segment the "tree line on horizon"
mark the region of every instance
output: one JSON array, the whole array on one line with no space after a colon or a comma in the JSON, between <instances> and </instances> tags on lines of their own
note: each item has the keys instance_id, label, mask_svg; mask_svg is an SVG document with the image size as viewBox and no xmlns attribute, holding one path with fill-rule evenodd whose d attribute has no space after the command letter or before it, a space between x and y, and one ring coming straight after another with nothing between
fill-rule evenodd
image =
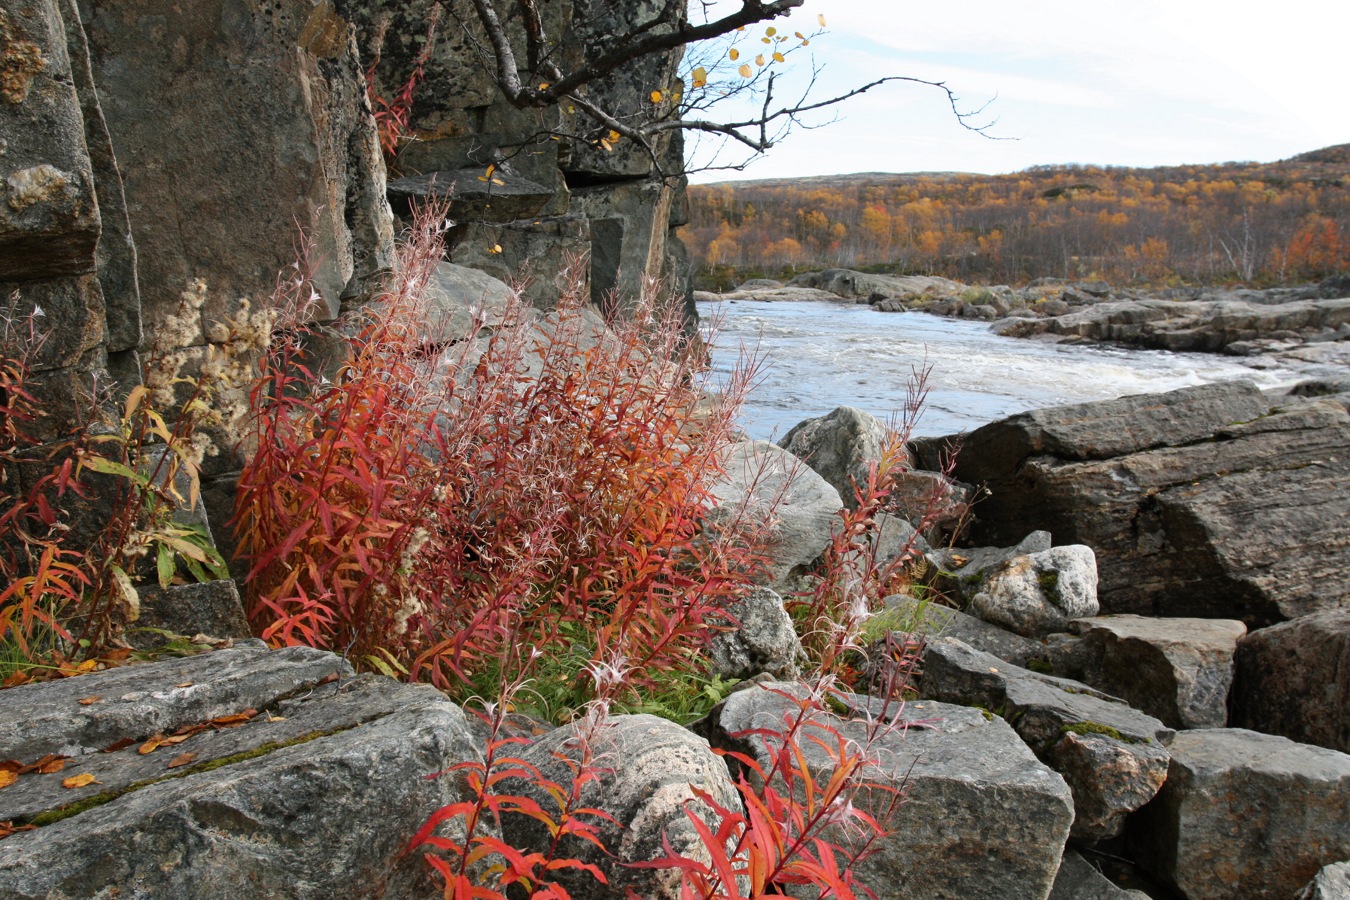
<instances>
[{"instance_id":1,"label":"tree line on horizon","mask_svg":"<svg viewBox=\"0 0 1350 900\"><path fill-rule=\"evenodd\" d=\"M688 223L679 232L689 249L700 288L727 289L749 276L775 277L828 267L944 276L967 282L1020 284L1044 276L1127 284L1167 285L1241 283L1256 286L1313 281L1350 270L1350 144L1267 164L1234 163L1139 168L1047 164L1004 176L934 173L740 182L689 186Z\"/></svg>"}]
</instances>

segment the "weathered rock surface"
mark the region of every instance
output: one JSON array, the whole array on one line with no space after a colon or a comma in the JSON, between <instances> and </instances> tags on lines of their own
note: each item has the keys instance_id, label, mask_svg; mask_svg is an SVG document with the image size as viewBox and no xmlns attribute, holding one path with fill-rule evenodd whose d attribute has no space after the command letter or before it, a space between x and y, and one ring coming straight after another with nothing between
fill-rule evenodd
<instances>
[{"instance_id":1,"label":"weathered rock surface","mask_svg":"<svg viewBox=\"0 0 1350 900\"><path fill-rule=\"evenodd\" d=\"M907 297L911 295L936 295L960 292L966 286L948 279L931 276L895 276L867 274L845 269L830 269L819 272L805 273L797 276L788 282L789 286L799 286L828 291L841 297L865 299L891 297Z\"/></svg>"},{"instance_id":2,"label":"weathered rock surface","mask_svg":"<svg viewBox=\"0 0 1350 900\"><path fill-rule=\"evenodd\" d=\"M480 270L443 261L436 266L424 293L427 318L437 332L436 337L441 340L459 340L477 335L474 325L481 327L492 327L501 324L505 308L512 302L513 291L503 282Z\"/></svg>"},{"instance_id":3,"label":"weathered rock surface","mask_svg":"<svg viewBox=\"0 0 1350 900\"><path fill-rule=\"evenodd\" d=\"M1267 303L1238 299L1187 301L1146 298L1135 300L1098 303L1057 317L1009 320L998 329L1002 335L1021 337L1048 334L1075 337L1171 351L1220 351L1239 343L1258 340L1277 333L1331 331L1350 321L1350 299L1306 299Z\"/></svg>"},{"instance_id":4,"label":"weathered rock surface","mask_svg":"<svg viewBox=\"0 0 1350 900\"><path fill-rule=\"evenodd\" d=\"M869 742L869 725L861 718L842 719L825 711L813 713L805 733L823 735L819 728L830 728L872 750L876 761L868 776L904 789L906 798L890 824L892 829L877 853L852 868L856 878L882 896L955 900L1015 900L1046 897L1058 869L1073 812L1064 780L1038 761L1002 719L987 719L979 711L935 702L917 702L883 711L894 729ZM747 752L763 763L768 759L762 737L736 738L737 733L760 728L783 731L785 718L794 717L802 686L768 683L734 693L712 714L712 744ZM814 775L826 779L836 763L819 745L807 739L798 742ZM873 721L883 717L880 701L844 694L843 701L857 709L870 709ZM886 805L885 794L859 798L854 802Z\"/></svg>"},{"instance_id":5,"label":"weathered rock surface","mask_svg":"<svg viewBox=\"0 0 1350 900\"><path fill-rule=\"evenodd\" d=\"M1236 657L1237 674L1233 690L1233 725L1282 736L1305 743L1350 753L1350 609L1338 609L1311 615L1250 633L1238 646Z\"/></svg>"},{"instance_id":6,"label":"weathered rock surface","mask_svg":"<svg viewBox=\"0 0 1350 900\"><path fill-rule=\"evenodd\" d=\"M779 680L793 680L798 676L798 663L804 660L804 652L799 637L779 595L765 587L751 591L730 606L727 611L738 621L729 630L717 633L710 643L709 652L713 674L726 679L747 679L766 673Z\"/></svg>"},{"instance_id":7,"label":"weathered rock surface","mask_svg":"<svg viewBox=\"0 0 1350 900\"><path fill-rule=\"evenodd\" d=\"M1179 732L1170 745L1172 759L1167 780L1156 799L1129 822L1129 834L1141 865L1175 885L1188 899L1203 900L1294 897L1325 865L1350 858L1350 755L1240 729L1205 729Z\"/></svg>"},{"instance_id":8,"label":"weathered rock surface","mask_svg":"<svg viewBox=\"0 0 1350 900\"><path fill-rule=\"evenodd\" d=\"M1043 635L1063 628L1071 618L1095 614L1099 609L1096 596L1097 576L1095 557L1090 547L1080 545L1067 545L1013 558L994 570L984 574L980 588L970 599L970 608L978 617L1025 636Z\"/></svg>"},{"instance_id":9,"label":"weathered rock surface","mask_svg":"<svg viewBox=\"0 0 1350 900\"><path fill-rule=\"evenodd\" d=\"M934 580L939 589L965 605L975 616L1024 636L1037 636L1064 629L1071 618L1094 615L1098 609L1096 594L1097 576L1095 557L1090 547L1075 545L1052 547L1050 533L1036 530L1010 548L987 547L944 551L933 556L939 568Z\"/></svg>"},{"instance_id":10,"label":"weathered rock surface","mask_svg":"<svg viewBox=\"0 0 1350 900\"><path fill-rule=\"evenodd\" d=\"M332 654L298 650L241 649L123 669L6 691L32 705L23 721L10 721L7 703L3 756L31 762L45 752L76 754L59 773L23 775L0 795L0 816L41 826L0 841L0 894L14 898L109 897L129 892L148 897L280 896L313 898L339 896L425 897L437 888L420 856L403 853L413 833L437 808L465 798L459 778L424 778L478 754L460 710L431 688L402 685L371 675L320 683L322 673L349 674L347 663ZM182 727L186 737L145 752L146 742ZM61 782L75 773L95 775L94 783L70 790ZM92 753L110 739L128 744L111 752ZM352 827L380 810L380 827ZM55 713L68 710L63 734ZM75 697L98 699L82 707Z\"/></svg>"},{"instance_id":11,"label":"weathered rock surface","mask_svg":"<svg viewBox=\"0 0 1350 900\"><path fill-rule=\"evenodd\" d=\"M1095 687L1128 701L1131 705L1175 728L1222 727L1227 724L1228 697L1234 673L1233 655L1247 627L1236 620L1174 618L1160 619L1124 615L1075 620L1070 627L1082 636L1087 659L1082 673L1075 676Z\"/></svg>"},{"instance_id":12,"label":"weathered rock surface","mask_svg":"<svg viewBox=\"0 0 1350 900\"><path fill-rule=\"evenodd\" d=\"M489 222L503 222L535 216L541 212L554 195L550 189L518 175L503 167L495 167L491 175L486 175L484 166L449 171L440 171L399 178L388 182L388 195L394 210L402 215L410 215L413 209L436 199L447 204L446 215L457 220L470 219Z\"/></svg>"},{"instance_id":13,"label":"weathered rock surface","mask_svg":"<svg viewBox=\"0 0 1350 900\"><path fill-rule=\"evenodd\" d=\"M870 466L879 460L884 450L887 433L886 425L869 413L852 407L839 407L826 415L804 421L793 427L778 443L780 447L802 460L836 490L847 508L856 508L855 485L866 485Z\"/></svg>"},{"instance_id":14,"label":"weathered rock surface","mask_svg":"<svg viewBox=\"0 0 1350 900\"><path fill-rule=\"evenodd\" d=\"M8 0L0 8L0 33L3 75L0 85L0 144L4 149L0 169L0 282L77 275L93 271L101 224L95 191L93 167L86 147L80 101L72 80L72 63L66 47L66 26L58 0L22 3Z\"/></svg>"},{"instance_id":15,"label":"weathered rock surface","mask_svg":"<svg viewBox=\"0 0 1350 900\"><path fill-rule=\"evenodd\" d=\"M922 697L983 708L1007 720L1038 757L1064 776L1073 793L1075 813L1073 835L1079 839L1098 840L1120 834L1127 814L1141 807L1154 796L1166 776L1168 760L1165 744L1174 733L1161 722L1083 684L1021 669L949 637L930 643L925 650L920 691Z\"/></svg>"},{"instance_id":16,"label":"weathered rock surface","mask_svg":"<svg viewBox=\"0 0 1350 900\"><path fill-rule=\"evenodd\" d=\"M200 634L219 639L246 639L251 637L236 584L229 578L209 582L169 586L166 590L155 585L137 587L140 598L140 615L126 636L135 647L152 647L164 643L162 631L190 637Z\"/></svg>"},{"instance_id":17,"label":"weathered rock surface","mask_svg":"<svg viewBox=\"0 0 1350 900\"><path fill-rule=\"evenodd\" d=\"M601 809L616 821L595 821L598 838L608 852L576 837L561 838L559 855L596 865L607 875L608 885L600 885L589 873L558 869L558 879L575 897L622 898L634 895L655 900L676 900L681 896L679 871L627 868L623 864L665 857L663 838L677 851L705 861L709 858L685 812L686 804L709 814L694 792L703 791L725 808L739 810L742 802L725 765L703 739L666 720L647 715L622 715L610 717L596 727L584 723L554 730L517 754L522 760L537 767L543 777L570 790L576 769L590 765L598 776L581 787L579 805ZM522 815L507 815L502 820L503 837L517 848L547 848L553 838L541 821ZM539 786L520 779L503 779L498 791L533 798L551 815L558 815L557 802Z\"/></svg>"},{"instance_id":18,"label":"weathered rock surface","mask_svg":"<svg viewBox=\"0 0 1350 900\"><path fill-rule=\"evenodd\" d=\"M971 486L951 479L939 472L911 469L895 476L892 480L886 506L893 513L922 528L924 535L933 543L947 543L958 534L970 513L970 504L976 494Z\"/></svg>"},{"instance_id":19,"label":"weathered rock surface","mask_svg":"<svg viewBox=\"0 0 1350 900\"><path fill-rule=\"evenodd\" d=\"M1027 638L951 608L931 603L921 603L910 596L901 594L885 598L886 609L897 617L895 628L923 636L930 640L946 637L956 638L977 650L991 655L1026 669L1031 661L1046 658L1047 648L1041 642Z\"/></svg>"},{"instance_id":20,"label":"weathered rock surface","mask_svg":"<svg viewBox=\"0 0 1350 900\"><path fill-rule=\"evenodd\" d=\"M720 293L705 291L694 291L693 300L704 302L776 302L825 301L844 302L842 298L832 292L797 286L786 286L778 283L774 286L757 285L749 282L732 291Z\"/></svg>"},{"instance_id":21,"label":"weathered rock surface","mask_svg":"<svg viewBox=\"0 0 1350 900\"><path fill-rule=\"evenodd\" d=\"M1341 862L1324 867L1304 889L1298 896L1296 900L1350 900L1350 862Z\"/></svg>"},{"instance_id":22,"label":"weathered rock surface","mask_svg":"<svg viewBox=\"0 0 1350 900\"><path fill-rule=\"evenodd\" d=\"M713 513L714 523L734 522L739 514L748 513L751 521L779 504L770 537L773 543L766 575L768 586L777 590L786 587L794 572L812 563L829 543L833 524L842 505L838 492L795 456L766 441L737 442L729 449L723 462L724 475L710 490L720 505Z\"/></svg>"},{"instance_id":23,"label":"weathered rock surface","mask_svg":"<svg viewBox=\"0 0 1350 900\"><path fill-rule=\"evenodd\" d=\"M1186 388L1175 392L1036 411L987 425L968 436L957 460L956 477L991 488L992 495L981 500L970 539L978 543L1007 543L1030 527L1048 529L1059 542L1087 544L1096 552L1099 575L1098 596L1103 612L1239 619L1254 627L1341 605L1350 588L1350 415L1339 405L1318 400L1294 401L1272 409L1254 385L1239 383Z\"/></svg>"},{"instance_id":24,"label":"weathered rock surface","mask_svg":"<svg viewBox=\"0 0 1350 900\"><path fill-rule=\"evenodd\" d=\"M1047 900L1147 900L1147 895L1140 891L1123 889L1114 884L1076 851L1068 850L1065 854L1052 890Z\"/></svg>"},{"instance_id":25,"label":"weathered rock surface","mask_svg":"<svg viewBox=\"0 0 1350 900\"><path fill-rule=\"evenodd\" d=\"M204 315L207 322L233 312L238 297L270 296L279 273L291 268L300 229L307 233L314 285L327 305L317 316L334 315L343 296L361 296L392 261L392 220L385 195L385 175L358 54L349 24L327 3L304 0L180 3L169 0L80 0L96 85L125 183L126 197L136 248L146 320L160 321L178 307L180 293L193 278L205 278L211 293Z\"/></svg>"}]
</instances>

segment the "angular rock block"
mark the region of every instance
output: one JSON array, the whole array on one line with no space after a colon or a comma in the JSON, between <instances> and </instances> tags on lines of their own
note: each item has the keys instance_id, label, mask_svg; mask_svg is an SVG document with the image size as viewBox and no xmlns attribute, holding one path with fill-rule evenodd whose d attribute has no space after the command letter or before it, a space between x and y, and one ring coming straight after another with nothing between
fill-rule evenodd
<instances>
[{"instance_id":1,"label":"angular rock block","mask_svg":"<svg viewBox=\"0 0 1350 900\"><path fill-rule=\"evenodd\" d=\"M1068 850L1065 854L1053 888L1047 900L1148 900L1148 896L1142 892L1118 887L1076 851Z\"/></svg>"},{"instance_id":2,"label":"angular rock block","mask_svg":"<svg viewBox=\"0 0 1350 900\"><path fill-rule=\"evenodd\" d=\"M686 806L710 820L709 808L696 797L695 790L705 792L726 809L741 810L741 799L722 759L713 753L705 740L669 721L648 715L617 715L595 724L586 721L554 730L514 755L537 768L543 777L571 791L576 774L589 764L594 777L581 786L579 806L600 809L615 821L590 819L605 850L574 836L561 839L559 856L597 865L609 880L603 886L590 874L576 870L557 870L557 879L576 897L622 900L630 895L660 900L679 900L681 879L678 870L628 868L623 864L653 860L667 855L663 842L695 859L708 860L697 833L685 813ZM553 839L546 827L534 818L517 814L502 817L503 838L517 848L547 848ZM549 815L558 816L558 802L539 785L523 778L507 778L498 783L497 793L533 798Z\"/></svg>"},{"instance_id":3,"label":"angular rock block","mask_svg":"<svg viewBox=\"0 0 1350 900\"><path fill-rule=\"evenodd\" d=\"M4 757L31 763L45 751L70 755L59 772L23 774L0 795L0 818L40 826L0 841L0 895L13 898L102 897L129 891L159 897L279 896L314 899L337 896L426 897L439 890L419 854L404 854L415 830L440 807L468 798L462 778L426 778L479 755L462 712L432 688L402 685L377 676L348 677L322 683L324 675L350 674L345 660L316 651L239 649L10 690L49 713L10 723L6 709ZM90 783L71 789L63 785L73 775L93 776Z\"/></svg>"},{"instance_id":4,"label":"angular rock block","mask_svg":"<svg viewBox=\"0 0 1350 900\"><path fill-rule=\"evenodd\" d=\"M947 637L929 644L925 652L920 693L926 698L981 707L1007 720L1038 757L1064 776L1073 793L1075 810L1074 837L1094 841L1119 835L1127 815L1152 799L1167 776L1168 754L1165 745L1174 732L1155 719L1138 712L1121 701L1079 683L1022 669Z\"/></svg>"},{"instance_id":5,"label":"angular rock block","mask_svg":"<svg viewBox=\"0 0 1350 900\"><path fill-rule=\"evenodd\" d=\"M984 574L980 588L970 600L970 610L980 618L1024 636L1042 635L1063 629L1071 618L1098 612L1096 561L1092 549L1083 545L1067 545L1012 558L997 568Z\"/></svg>"},{"instance_id":6,"label":"angular rock block","mask_svg":"<svg viewBox=\"0 0 1350 900\"><path fill-rule=\"evenodd\" d=\"M1048 894L1058 870L1073 813L1069 791L1062 778L1038 760L1005 722L972 709L926 701L883 709L879 700L843 694L840 701L861 714L847 719L822 711L812 712L806 732L834 742L822 728L832 729L870 750L868 778L902 789L905 799L887 823L891 833L879 843L878 852L852 867L857 880L884 897L904 897L913 900L1039 900ZM804 688L799 685L766 683L733 694L710 716L713 745L750 753L763 765L769 759L763 737L737 735L749 729L785 730L784 722L795 717ZM798 742L816 779L827 779L833 771L835 760L807 737ZM882 815L890 795L862 793L854 802L876 815ZM867 721L889 720L890 727L869 728Z\"/></svg>"},{"instance_id":7,"label":"angular rock block","mask_svg":"<svg viewBox=\"0 0 1350 900\"><path fill-rule=\"evenodd\" d=\"M1350 755L1241 729L1204 729L1179 732L1169 747L1172 757L1167 780L1156 799L1130 820L1128 837L1140 864L1175 885L1189 900L1240 900L1293 897L1326 865L1350 858Z\"/></svg>"},{"instance_id":8,"label":"angular rock block","mask_svg":"<svg viewBox=\"0 0 1350 900\"><path fill-rule=\"evenodd\" d=\"M1070 624L1074 632L1082 634L1086 661L1082 680L1123 700L1174 728L1224 727L1227 723L1228 697L1234 675L1234 653L1241 638L1247 633L1244 623L1234 620L1178 618L1158 619L1131 615L1080 619Z\"/></svg>"},{"instance_id":9,"label":"angular rock block","mask_svg":"<svg viewBox=\"0 0 1350 900\"><path fill-rule=\"evenodd\" d=\"M1330 610L1252 632L1239 644L1236 657L1237 673L1233 691L1233 725L1350 753L1350 609Z\"/></svg>"},{"instance_id":10,"label":"angular rock block","mask_svg":"<svg viewBox=\"0 0 1350 900\"><path fill-rule=\"evenodd\" d=\"M753 522L772 509L776 513L770 536L769 561L764 579L769 587L779 590L787 588L794 572L812 563L830 543L832 527L842 506L838 492L794 455L762 440L737 443L727 450L722 461L723 475L710 490L718 505L712 516L715 528L745 512Z\"/></svg>"},{"instance_id":11,"label":"angular rock block","mask_svg":"<svg viewBox=\"0 0 1350 900\"><path fill-rule=\"evenodd\" d=\"M765 672L779 680L790 680L797 677L799 663L804 660L804 651L791 619L780 596L766 587L750 591L730 606L727 612L737 620L729 630L715 633L708 650L714 674L727 679L748 679Z\"/></svg>"},{"instance_id":12,"label":"angular rock block","mask_svg":"<svg viewBox=\"0 0 1350 900\"><path fill-rule=\"evenodd\" d=\"M1096 553L1100 578L1098 596L1103 612L1241 619L1254 628L1337 606L1350 587L1350 454L1350 413L1332 401L1292 399L1275 409L1253 384L1230 382L1026 413L982 427L969 435L958 456L955 477L992 490L979 505L970 540L991 543L1014 541L1029 527L1050 530L1058 542L1090 545Z\"/></svg>"},{"instance_id":13,"label":"angular rock block","mask_svg":"<svg viewBox=\"0 0 1350 900\"><path fill-rule=\"evenodd\" d=\"M826 415L801 422L788 431L777 444L806 463L837 491L847 508L856 508L854 486L867 484L869 465L880 459L886 439L886 425L869 413L852 407L839 407Z\"/></svg>"},{"instance_id":14,"label":"angular rock block","mask_svg":"<svg viewBox=\"0 0 1350 900\"><path fill-rule=\"evenodd\" d=\"M1324 867L1304 889L1298 896L1296 900L1350 900L1350 862L1341 862Z\"/></svg>"}]
</instances>

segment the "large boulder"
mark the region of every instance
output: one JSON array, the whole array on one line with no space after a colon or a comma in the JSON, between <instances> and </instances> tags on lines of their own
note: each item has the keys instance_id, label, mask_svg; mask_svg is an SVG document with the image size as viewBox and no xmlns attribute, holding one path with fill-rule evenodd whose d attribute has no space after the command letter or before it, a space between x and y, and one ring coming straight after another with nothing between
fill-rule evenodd
<instances>
[{"instance_id":1,"label":"large boulder","mask_svg":"<svg viewBox=\"0 0 1350 900\"><path fill-rule=\"evenodd\" d=\"M1174 728L1222 727L1227 724L1229 691L1234 679L1234 653L1247 628L1236 620L1175 618L1162 619L1122 615L1075 620L1071 629L1084 636L1085 666L1080 678L1091 685L1116 696Z\"/></svg>"},{"instance_id":2,"label":"large boulder","mask_svg":"<svg viewBox=\"0 0 1350 900\"><path fill-rule=\"evenodd\" d=\"M1070 619L1095 615L1098 610L1096 559L1091 547L1080 545L1052 547L1050 533L1036 530L1010 548L983 547L970 550L948 550L934 557L939 564L935 584L980 618L1026 637L1038 636L1065 629Z\"/></svg>"},{"instance_id":3,"label":"large boulder","mask_svg":"<svg viewBox=\"0 0 1350 900\"><path fill-rule=\"evenodd\" d=\"M1326 866L1320 871L1298 896L1295 900L1350 900L1350 862L1341 862Z\"/></svg>"},{"instance_id":4,"label":"large boulder","mask_svg":"<svg viewBox=\"0 0 1350 900\"><path fill-rule=\"evenodd\" d=\"M795 456L769 443L761 441L744 441L735 444L727 450L722 461L724 474L710 490L718 505L712 515L714 527L746 517L743 521L759 521L772 513L769 558L765 578L767 585L781 591L791 586L792 578L816 560L831 540L831 529L842 506L838 492Z\"/></svg>"},{"instance_id":5,"label":"large boulder","mask_svg":"<svg viewBox=\"0 0 1350 900\"><path fill-rule=\"evenodd\" d=\"M1093 841L1115 836L1123 830L1126 816L1153 798L1167 775L1168 753L1165 744L1174 733L1157 720L1135 710L1123 702L1077 682L1022 669L974 649L951 637L929 643L924 652L920 695L926 698L981 707L1007 720L1037 756L1063 775L1074 796L1074 837Z\"/></svg>"},{"instance_id":6,"label":"large boulder","mask_svg":"<svg viewBox=\"0 0 1350 900\"><path fill-rule=\"evenodd\" d=\"M842 297L869 300L874 297L895 297L908 298L914 295L929 297L959 294L966 286L944 278L929 276L895 276L870 274L844 269L828 269L821 271L797 275L789 282L789 286L799 286L825 290Z\"/></svg>"},{"instance_id":7,"label":"large boulder","mask_svg":"<svg viewBox=\"0 0 1350 900\"><path fill-rule=\"evenodd\" d=\"M969 435L957 458L955 476L992 490L979 504L971 541L1002 544L1019 538L1028 527L1050 530L1058 542L1087 544L1096 552L1100 579L1097 596L1104 612L1239 619L1254 627L1341 605L1350 590L1350 482L1350 414L1336 403L1296 399L1273 409L1253 385L1235 382L1026 413L982 427Z\"/></svg>"},{"instance_id":8,"label":"large boulder","mask_svg":"<svg viewBox=\"0 0 1350 900\"><path fill-rule=\"evenodd\" d=\"M740 812L742 803L723 760L712 752L705 740L669 721L648 715L619 715L596 722L590 719L552 731L515 755L537 769L542 779L561 786L565 793L579 787L576 806L601 810L609 818L583 817L595 828L600 847L572 834L558 839L558 856L595 865L607 876L603 886L588 872L572 869L556 870L557 879L576 897L619 900L634 895L653 900L679 900L681 873L674 869L629 868L624 864L649 861L667 856L667 848L705 862L710 858L685 810L690 810L710 822L712 809L698 797L702 792L723 808ZM516 848L548 849L555 837L543 822L523 814L507 814L502 821L503 838ZM512 776L497 783L497 793L531 798L556 820L560 812L557 799L536 780Z\"/></svg>"},{"instance_id":9,"label":"large boulder","mask_svg":"<svg viewBox=\"0 0 1350 900\"><path fill-rule=\"evenodd\" d=\"M0 794L0 820L38 825L0 841L0 894L12 898L111 897L123 892L163 897L274 896L313 898L339 896L426 897L438 890L420 855L405 853L413 833L439 808L470 797L459 777L427 778L479 755L460 709L429 687L404 686L377 676L355 676L340 657L303 648L281 651L240 648L5 691L19 718L5 720L0 756L31 765L50 753L65 757L19 777Z\"/></svg>"},{"instance_id":10,"label":"large boulder","mask_svg":"<svg viewBox=\"0 0 1350 900\"><path fill-rule=\"evenodd\" d=\"M837 734L868 751L867 779L903 790L905 800L883 823L890 832L878 842L875 853L851 867L857 881L881 896L973 900L1016 900L1046 897L1055 878L1073 814L1069 792L1061 778L1037 760L1003 720L986 717L978 711L931 701L883 707L876 699L845 694L838 703L854 712L844 717L820 710L812 712L797 744L815 779L824 782L834 773L837 761L813 737L835 747ZM805 689L800 685L765 683L734 693L710 716L710 738L713 745L748 753L769 771L771 742L755 729L782 734L798 712ZM874 815L882 815L890 802L887 792L863 792L852 801Z\"/></svg>"},{"instance_id":11,"label":"large boulder","mask_svg":"<svg viewBox=\"0 0 1350 900\"><path fill-rule=\"evenodd\" d=\"M887 439L886 425L869 413L852 407L839 407L824 416L806 420L796 425L778 442L779 446L805 462L838 492L845 505L850 508L856 508L855 485L866 486L870 468L881 458Z\"/></svg>"},{"instance_id":12,"label":"large boulder","mask_svg":"<svg viewBox=\"0 0 1350 900\"><path fill-rule=\"evenodd\" d=\"M791 680L797 677L799 663L805 658L802 645L781 597L768 588L758 588L737 599L726 611L736 620L728 630L719 632L713 636L708 649L713 674L725 679L743 680L766 673L779 680Z\"/></svg>"},{"instance_id":13,"label":"large boulder","mask_svg":"<svg viewBox=\"0 0 1350 900\"><path fill-rule=\"evenodd\" d=\"M1170 745L1172 759L1167 779L1156 799L1129 822L1130 838L1140 864L1167 880L1191 900L1205 900L1294 897L1325 865L1350 858L1350 755L1241 729L1204 729L1179 732Z\"/></svg>"},{"instance_id":14,"label":"large boulder","mask_svg":"<svg viewBox=\"0 0 1350 900\"><path fill-rule=\"evenodd\" d=\"M1350 753L1350 609L1330 610L1252 632L1237 646L1237 673L1233 691L1233 725Z\"/></svg>"}]
</instances>

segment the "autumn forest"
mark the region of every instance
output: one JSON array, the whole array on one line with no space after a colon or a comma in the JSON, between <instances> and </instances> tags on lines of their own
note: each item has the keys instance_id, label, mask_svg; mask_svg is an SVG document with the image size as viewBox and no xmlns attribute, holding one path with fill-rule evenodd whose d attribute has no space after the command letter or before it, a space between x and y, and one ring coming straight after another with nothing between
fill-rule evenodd
<instances>
[{"instance_id":1,"label":"autumn forest","mask_svg":"<svg viewBox=\"0 0 1350 900\"><path fill-rule=\"evenodd\" d=\"M1231 163L1141 169L1085 166L1042 166L1009 175L988 176L950 173L870 174L690 186L688 223L680 232L694 259L700 288L724 289L752 276L780 277L806 270L839 267L910 274L937 274L972 283L1023 283L1042 276L1132 284L1273 284L1315 280L1350 270L1350 145L1339 145L1274 163Z\"/></svg>"}]
</instances>

